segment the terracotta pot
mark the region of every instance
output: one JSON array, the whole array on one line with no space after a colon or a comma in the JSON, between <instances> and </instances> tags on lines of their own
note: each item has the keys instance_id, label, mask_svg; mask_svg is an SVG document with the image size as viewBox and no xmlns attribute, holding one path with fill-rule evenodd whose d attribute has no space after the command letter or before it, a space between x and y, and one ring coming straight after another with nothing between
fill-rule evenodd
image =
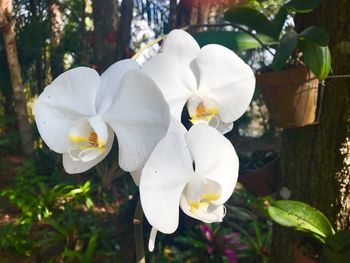
<instances>
[{"instance_id":1,"label":"terracotta pot","mask_svg":"<svg viewBox=\"0 0 350 263\"><path fill-rule=\"evenodd\" d=\"M277 157L263 166L254 170L249 170L243 171L239 177L238 181L242 183L245 188L252 194L259 197L269 195L273 193L277 190L279 177L278 178L279 162L279 154Z\"/></svg>"},{"instance_id":2,"label":"terracotta pot","mask_svg":"<svg viewBox=\"0 0 350 263\"><path fill-rule=\"evenodd\" d=\"M300 127L312 124L317 123L317 110L320 100L318 99L319 91L319 81L311 71L306 66L300 66L295 68L278 72L274 72L264 73L256 76L257 86L261 91L262 95L270 113L271 118L275 122L277 126L284 128L289 128Z\"/></svg>"},{"instance_id":3,"label":"terracotta pot","mask_svg":"<svg viewBox=\"0 0 350 263\"><path fill-rule=\"evenodd\" d=\"M294 245L293 249L293 253L294 263L316 263L318 262L309 257L302 252L297 245Z\"/></svg>"}]
</instances>

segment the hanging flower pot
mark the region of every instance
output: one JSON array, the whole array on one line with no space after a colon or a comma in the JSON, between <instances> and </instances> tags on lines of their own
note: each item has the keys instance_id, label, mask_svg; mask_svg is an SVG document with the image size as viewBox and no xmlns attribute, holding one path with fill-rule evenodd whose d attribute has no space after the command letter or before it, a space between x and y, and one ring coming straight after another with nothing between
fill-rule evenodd
<instances>
[{"instance_id":1,"label":"hanging flower pot","mask_svg":"<svg viewBox=\"0 0 350 263\"><path fill-rule=\"evenodd\" d=\"M323 87L319 85L319 81L313 73L305 66L299 66L294 68L278 72L272 72L256 75L257 82L257 86L260 90L268 108L272 119L279 127L286 128L302 127L308 125L318 123L318 115L320 111L321 100L323 92Z\"/></svg>"},{"instance_id":2,"label":"hanging flower pot","mask_svg":"<svg viewBox=\"0 0 350 263\"><path fill-rule=\"evenodd\" d=\"M296 244L293 247L293 255L294 263L316 263L317 261L313 258L312 258L304 253L300 247Z\"/></svg>"},{"instance_id":3,"label":"hanging flower pot","mask_svg":"<svg viewBox=\"0 0 350 263\"><path fill-rule=\"evenodd\" d=\"M278 174L279 166L279 159L280 155L275 152L269 151L267 152L263 152L258 154L259 161L255 161L253 165L258 167L249 167L240 173L238 181L242 183L245 188L252 194L256 196L264 196L269 195L273 193L277 190L278 186L279 178Z\"/></svg>"}]
</instances>

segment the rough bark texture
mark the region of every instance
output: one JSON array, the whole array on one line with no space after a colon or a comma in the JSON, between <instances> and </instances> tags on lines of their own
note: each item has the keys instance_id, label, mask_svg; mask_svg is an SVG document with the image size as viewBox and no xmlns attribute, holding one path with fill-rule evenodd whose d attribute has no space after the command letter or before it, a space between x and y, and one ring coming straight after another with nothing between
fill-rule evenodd
<instances>
[{"instance_id":1,"label":"rough bark texture","mask_svg":"<svg viewBox=\"0 0 350 263\"><path fill-rule=\"evenodd\" d=\"M81 0L81 20L80 24L79 29L81 36L81 42L80 44L81 48L80 59L81 65L85 66L89 66L88 48L87 37L86 27L85 20L87 16L86 11L86 0Z\"/></svg>"},{"instance_id":2,"label":"rough bark texture","mask_svg":"<svg viewBox=\"0 0 350 263\"><path fill-rule=\"evenodd\" d=\"M94 32L94 53L95 57L96 69L100 72L102 72L115 62L116 58L116 54L117 16L117 1L113 0L92 0L93 8Z\"/></svg>"},{"instance_id":3,"label":"rough bark texture","mask_svg":"<svg viewBox=\"0 0 350 263\"><path fill-rule=\"evenodd\" d=\"M128 49L131 37L131 24L133 16L133 9L134 5L133 1L127 0L122 0L120 11L121 15L117 38L116 59L118 60L129 57L128 54Z\"/></svg>"},{"instance_id":4,"label":"rough bark texture","mask_svg":"<svg viewBox=\"0 0 350 263\"><path fill-rule=\"evenodd\" d=\"M350 134L350 78L327 79L319 125L283 131L283 144L281 172L284 184L288 186L292 192L292 199L301 200L310 204L321 210L330 220L336 229L350 229L350 144L349 140ZM324 0L319 9L309 14L297 16L296 21L298 29L302 29L310 25L316 25L325 28L330 36L330 45L332 56L333 74L350 74L350 27L349 18L350 0L339 0L336 4L331 0ZM276 227L273 238L273 248L270 263L293 262L291 249L295 239L295 232L283 228Z\"/></svg>"},{"instance_id":5,"label":"rough bark texture","mask_svg":"<svg viewBox=\"0 0 350 263\"><path fill-rule=\"evenodd\" d=\"M169 32L176 27L176 16L177 4L177 0L170 0L169 9L169 16L167 25L166 30L166 32Z\"/></svg>"},{"instance_id":6,"label":"rough bark texture","mask_svg":"<svg viewBox=\"0 0 350 263\"><path fill-rule=\"evenodd\" d=\"M178 6L177 11L176 27L179 28L190 25L206 24L208 21L210 9L214 2L207 0L181 0ZM192 33L199 31L203 28L197 27L198 28L193 28L189 30Z\"/></svg>"},{"instance_id":7,"label":"rough bark texture","mask_svg":"<svg viewBox=\"0 0 350 263\"><path fill-rule=\"evenodd\" d=\"M54 79L64 71L63 58L64 55L60 46L61 38L61 30L63 21L62 20L62 16L60 8L60 6L58 3L54 3L50 5L51 28L51 41L50 50L51 48L50 56L51 54L50 61L51 67L52 79Z\"/></svg>"},{"instance_id":8,"label":"rough bark texture","mask_svg":"<svg viewBox=\"0 0 350 263\"><path fill-rule=\"evenodd\" d=\"M32 130L28 118L27 106L24 92L24 88L22 79L21 74L21 68L19 62L15 38L15 34L14 27L12 23L12 1L6 0L0 0L0 27L4 41L4 45L6 50L7 60L11 78L11 83L12 87L16 113L22 145L22 149L24 154L31 154L33 150Z\"/></svg>"}]
</instances>

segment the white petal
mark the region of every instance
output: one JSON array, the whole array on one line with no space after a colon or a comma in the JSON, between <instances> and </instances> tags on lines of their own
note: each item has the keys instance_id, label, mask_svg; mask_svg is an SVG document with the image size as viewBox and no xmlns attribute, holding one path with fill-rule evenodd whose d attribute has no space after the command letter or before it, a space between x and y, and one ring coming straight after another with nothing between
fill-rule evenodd
<instances>
[{"instance_id":1,"label":"white petal","mask_svg":"<svg viewBox=\"0 0 350 263\"><path fill-rule=\"evenodd\" d=\"M50 149L61 154L66 151L70 144L68 136L69 130L71 126L82 118L95 114L95 100L100 81L100 77L96 71L92 69L83 67L79 67L65 72L56 78L43 92L39 97L35 105L34 111L36 123L41 136Z\"/></svg>"},{"instance_id":2,"label":"white petal","mask_svg":"<svg viewBox=\"0 0 350 263\"><path fill-rule=\"evenodd\" d=\"M170 53L175 56L180 62L190 64L191 61L196 58L198 52L199 52L200 48L198 44L195 40L190 34L183 30L175 29L170 32L167 36L164 42L163 47L163 52L166 53Z\"/></svg>"},{"instance_id":3,"label":"white petal","mask_svg":"<svg viewBox=\"0 0 350 263\"><path fill-rule=\"evenodd\" d=\"M82 173L88 170L97 164L101 161L107 156L111 149L113 144L114 136L113 130L109 128L108 131L108 138L107 143L106 143L104 152L100 153L100 155L94 159L88 162L78 161L76 161L72 160L72 159L68 153L63 153L63 165L66 172L70 174Z\"/></svg>"},{"instance_id":4,"label":"white petal","mask_svg":"<svg viewBox=\"0 0 350 263\"><path fill-rule=\"evenodd\" d=\"M148 248L150 252L153 252L155 245L156 238L157 234L157 229L156 229L153 227L152 227L149 240Z\"/></svg>"},{"instance_id":5,"label":"white petal","mask_svg":"<svg viewBox=\"0 0 350 263\"><path fill-rule=\"evenodd\" d=\"M92 128L90 124L86 118L80 120L72 126L69 131L69 137L71 141L77 141L81 140L88 141Z\"/></svg>"},{"instance_id":6,"label":"white petal","mask_svg":"<svg viewBox=\"0 0 350 263\"><path fill-rule=\"evenodd\" d=\"M211 123L208 124L212 127L214 127L220 132L220 133L225 134L229 132L233 129L233 123L231 122L232 123L227 123L223 122L220 120L219 120L219 124L217 124L217 122L218 120L212 120L216 122L215 125L216 126L211 125Z\"/></svg>"},{"instance_id":7,"label":"white petal","mask_svg":"<svg viewBox=\"0 0 350 263\"><path fill-rule=\"evenodd\" d=\"M98 113L103 113L107 111L111 106L118 95L121 81L122 78L127 71L131 69L135 69L139 68L138 63L134 60L128 59L124 59L126 60L121 60L115 63L108 68L101 76L101 84L96 100L96 107Z\"/></svg>"},{"instance_id":8,"label":"white petal","mask_svg":"<svg viewBox=\"0 0 350 263\"><path fill-rule=\"evenodd\" d=\"M136 70L129 70L124 76L121 82L119 94L108 112L106 112L103 116L106 121L113 129L117 135L119 150L119 163L121 168L127 171L131 171L137 169L149 156L159 141L165 136L169 126L170 118L169 109L164 97L155 84L145 73L138 69Z\"/></svg>"},{"instance_id":9,"label":"white petal","mask_svg":"<svg viewBox=\"0 0 350 263\"><path fill-rule=\"evenodd\" d=\"M219 132L213 128L204 124L198 124L193 126L185 136L187 144L195 164L195 172L196 176L207 178L220 184L221 188L221 196L217 201L213 201L214 204L222 204L228 200L232 193L237 181L239 164L237 155L231 143Z\"/></svg>"},{"instance_id":10,"label":"white petal","mask_svg":"<svg viewBox=\"0 0 350 263\"><path fill-rule=\"evenodd\" d=\"M171 114L175 117L180 120L182 111L184 106L186 102L197 89L196 79L191 69L189 63L180 63L176 57L170 54L163 53L155 56L145 63L143 69L155 82L163 94L166 100L169 104Z\"/></svg>"},{"instance_id":11,"label":"white petal","mask_svg":"<svg viewBox=\"0 0 350 263\"><path fill-rule=\"evenodd\" d=\"M194 175L192 167L187 160L191 160L189 153L183 146L179 137L176 133L170 132L156 147L146 164L143 170L140 183L140 197L143 210L147 219L152 226L163 233L172 233L178 228L180 198L186 185Z\"/></svg>"},{"instance_id":12,"label":"white petal","mask_svg":"<svg viewBox=\"0 0 350 263\"><path fill-rule=\"evenodd\" d=\"M134 170L129 172L134 182L137 186L139 186L141 177L142 171L144 167L144 164L141 165L141 166Z\"/></svg>"},{"instance_id":13,"label":"white petal","mask_svg":"<svg viewBox=\"0 0 350 263\"><path fill-rule=\"evenodd\" d=\"M196 60L194 62L194 72L197 72L199 81L199 92L218 103L220 109L219 116L223 122L229 123L234 121L240 117L246 110L252 98L255 87L255 77L251 68L240 58L232 51L220 45L211 44L206 46L201 49Z\"/></svg>"},{"instance_id":14,"label":"white petal","mask_svg":"<svg viewBox=\"0 0 350 263\"><path fill-rule=\"evenodd\" d=\"M170 122L170 124L168 129L167 134L172 132L177 134L181 140L181 144L185 150L187 152L188 152L187 145L186 147L184 136L187 131L180 121L173 117L171 117ZM144 161L142 165L135 170L131 171L130 170L131 177L132 175L133 180L137 186L139 186L141 177L142 171L147 160L145 161ZM192 162L189 158L188 161L188 165L192 165ZM187 160L188 159L184 160L187 161Z\"/></svg>"}]
</instances>

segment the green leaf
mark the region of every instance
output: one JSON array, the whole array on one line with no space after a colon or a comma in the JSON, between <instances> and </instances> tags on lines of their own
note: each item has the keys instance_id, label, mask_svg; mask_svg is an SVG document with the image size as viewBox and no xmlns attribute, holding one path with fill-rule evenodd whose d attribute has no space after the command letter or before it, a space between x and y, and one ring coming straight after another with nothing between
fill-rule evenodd
<instances>
[{"instance_id":1,"label":"green leaf","mask_svg":"<svg viewBox=\"0 0 350 263\"><path fill-rule=\"evenodd\" d=\"M87 249L84 255L84 262L88 263L92 261L92 258L95 252L97 240L97 234L94 234L89 240Z\"/></svg>"},{"instance_id":2,"label":"green leaf","mask_svg":"<svg viewBox=\"0 0 350 263\"><path fill-rule=\"evenodd\" d=\"M299 41L299 46L300 50L302 53L302 59L305 63L316 76L319 80L322 80L326 78L330 72L331 68L331 55L328 46L321 47L321 46L316 45L309 41L303 40L305 41Z\"/></svg>"},{"instance_id":3,"label":"green leaf","mask_svg":"<svg viewBox=\"0 0 350 263\"><path fill-rule=\"evenodd\" d=\"M278 35L274 32L272 23L268 19L265 15L252 8L246 7L234 7L226 11L224 15L224 19L235 24L246 26L250 29L254 30L260 34L266 35L272 38L277 39Z\"/></svg>"},{"instance_id":4,"label":"green leaf","mask_svg":"<svg viewBox=\"0 0 350 263\"><path fill-rule=\"evenodd\" d=\"M325 257L329 263L348 263L350 260L350 249L348 248L341 251L337 251L332 249L326 245L324 245L323 248L323 253Z\"/></svg>"},{"instance_id":5,"label":"green leaf","mask_svg":"<svg viewBox=\"0 0 350 263\"><path fill-rule=\"evenodd\" d=\"M292 0L285 5L289 10L300 13L306 13L310 12L319 6L321 2L321 0Z\"/></svg>"},{"instance_id":6,"label":"green leaf","mask_svg":"<svg viewBox=\"0 0 350 263\"><path fill-rule=\"evenodd\" d=\"M321 46L327 46L329 43L329 37L326 31L323 29L319 27L313 26L311 26L307 28L299 34L299 39L302 40L306 40L311 42L314 44Z\"/></svg>"},{"instance_id":7,"label":"green leaf","mask_svg":"<svg viewBox=\"0 0 350 263\"><path fill-rule=\"evenodd\" d=\"M94 205L94 204L91 198L87 197L85 201L85 204L88 209L91 209Z\"/></svg>"},{"instance_id":8,"label":"green leaf","mask_svg":"<svg viewBox=\"0 0 350 263\"><path fill-rule=\"evenodd\" d=\"M350 233L345 231L338 231L337 233L326 238L326 245L332 249L336 251L349 250L350 252Z\"/></svg>"},{"instance_id":9,"label":"green leaf","mask_svg":"<svg viewBox=\"0 0 350 263\"><path fill-rule=\"evenodd\" d=\"M326 217L321 212L307 204L297 201L287 200L273 201L268 208L268 212L271 218L277 223L284 226L288 227L292 227L302 231L311 232L317 236L322 238L322 240L328 236L333 235L334 231L330 223Z\"/></svg>"},{"instance_id":10,"label":"green leaf","mask_svg":"<svg viewBox=\"0 0 350 263\"><path fill-rule=\"evenodd\" d=\"M76 259L78 259L78 262L85 263L84 260L83 256L80 252L67 249L66 247L64 251L62 254L62 256L66 257L71 260Z\"/></svg>"},{"instance_id":11,"label":"green leaf","mask_svg":"<svg viewBox=\"0 0 350 263\"><path fill-rule=\"evenodd\" d=\"M271 65L274 70L281 70L284 66L291 55L295 50L297 46L298 42L298 34L294 31L290 31L283 35L283 36L280 42L280 44L276 51L272 65Z\"/></svg>"},{"instance_id":12,"label":"green leaf","mask_svg":"<svg viewBox=\"0 0 350 263\"><path fill-rule=\"evenodd\" d=\"M288 15L288 11L286 7L284 6L282 6L276 15L273 21L270 22L272 22L272 26L271 30L276 39L279 39L279 37L281 33L286 20Z\"/></svg>"},{"instance_id":13,"label":"green leaf","mask_svg":"<svg viewBox=\"0 0 350 263\"><path fill-rule=\"evenodd\" d=\"M226 31L206 31L204 32L197 33L193 35L193 36L201 47L208 44L219 44L224 46L232 50L243 50L254 49L262 46L254 37L253 37L247 33L242 32ZM261 35L255 35L263 44L268 45L276 44L277 42L271 38L267 36Z\"/></svg>"}]
</instances>

